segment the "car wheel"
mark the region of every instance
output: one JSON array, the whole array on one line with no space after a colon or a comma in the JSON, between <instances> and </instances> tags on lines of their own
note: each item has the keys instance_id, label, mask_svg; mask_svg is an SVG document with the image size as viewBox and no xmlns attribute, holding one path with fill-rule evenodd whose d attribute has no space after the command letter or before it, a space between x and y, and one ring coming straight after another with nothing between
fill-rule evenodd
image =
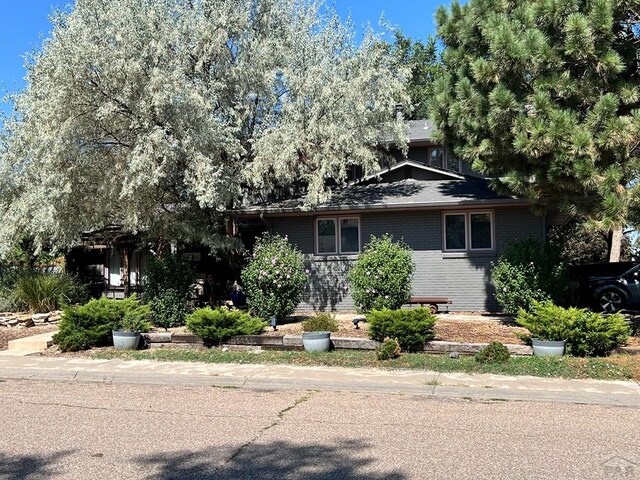
<instances>
[{"instance_id":1,"label":"car wheel","mask_svg":"<svg viewBox=\"0 0 640 480\"><path fill-rule=\"evenodd\" d=\"M620 292L616 290L605 290L599 294L598 299L598 303L601 309L606 312L613 313L618 311L626 307L626 297Z\"/></svg>"}]
</instances>

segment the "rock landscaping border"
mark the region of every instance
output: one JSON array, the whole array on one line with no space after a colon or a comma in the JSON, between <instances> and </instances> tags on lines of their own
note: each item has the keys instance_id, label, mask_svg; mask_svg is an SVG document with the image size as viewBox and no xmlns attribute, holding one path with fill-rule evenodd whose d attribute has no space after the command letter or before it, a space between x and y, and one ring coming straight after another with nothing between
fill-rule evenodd
<instances>
[{"instance_id":1,"label":"rock landscaping border","mask_svg":"<svg viewBox=\"0 0 640 480\"><path fill-rule=\"evenodd\" d=\"M269 336L261 335L243 335L233 337L223 346L232 351L249 350L303 350L302 335ZM188 348L205 346L201 338L193 334L160 332L142 334L149 348L178 347ZM456 353L462 355L474 355L489 343L472 343L432 341L425 345L424 353L439 354ZM337 350L374 350L380 344L373 340L360 338L346 337L331 337L332 347ZM506 345L512 355L521 356L529 356L533 353L531 347L526 345Z\"/></svg>"}]
</instances>

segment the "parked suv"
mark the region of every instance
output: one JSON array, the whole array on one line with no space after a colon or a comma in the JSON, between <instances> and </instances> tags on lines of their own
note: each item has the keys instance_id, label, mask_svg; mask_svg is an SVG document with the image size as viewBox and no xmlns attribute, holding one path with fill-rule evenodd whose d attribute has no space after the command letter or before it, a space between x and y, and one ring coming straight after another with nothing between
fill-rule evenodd
<instances>
[{"instance_id":1,"label":"parked suv","mask_svg":"<svg viewBox=\"0 0 640 480\"><path fill-rule=\"evenodd\" d=\"M586 279L586 285L588 289L590 298L592 299L593 307L599 310L612 313L624 309L640 309L640 264L637 264L620 274L603 274L589 275Z\"/></svg>"}]
</instances>

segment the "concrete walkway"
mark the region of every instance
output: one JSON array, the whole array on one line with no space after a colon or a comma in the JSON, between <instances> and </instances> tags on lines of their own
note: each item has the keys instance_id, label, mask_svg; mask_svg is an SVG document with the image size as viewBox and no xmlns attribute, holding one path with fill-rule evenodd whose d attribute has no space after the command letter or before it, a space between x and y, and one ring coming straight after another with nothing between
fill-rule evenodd
<instances>
[{"instance_id":1,"label":"concrete walkway","mask_svg":"<svg viewBox=\"0 0 640 480\"><path fill-rule=\"evenodd\" d=\"M263 390L319 390L413 394L449 398L595 404L640 407L640 386L636 382L551 379L533 377L512 377L496 375L472 375L460 373L443 374L432 372L402 370L354 369L335 367L300 367L284 365L249 365L143 361L99 360L77 358L5 355L0 356L0 379L25 379L96 383L116 383L197 386L202 385Z\"/></svg>"}]
</instances>

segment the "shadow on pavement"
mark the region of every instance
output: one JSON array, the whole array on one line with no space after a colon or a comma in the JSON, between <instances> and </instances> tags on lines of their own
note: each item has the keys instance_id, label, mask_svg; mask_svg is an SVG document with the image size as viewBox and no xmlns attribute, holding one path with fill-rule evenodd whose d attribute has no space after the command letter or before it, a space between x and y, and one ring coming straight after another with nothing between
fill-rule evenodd
<instances>
[{"instance_id":1,"label":"shadow on pavement","mask_svg":"<svg viewBox=\"0 0 640 480\"><path fill-rule=\"evenodd\" d=\"M303 478L307 480L345 479L366 480L405 480L406 476L398 470L375 472L374 458L366 455L369 445L363 442L349 442L334 446L314 444L298 445L280 441L267 445L247 445L240 448L222 465L217 461L213 460L216 456L214 451L205 450L197 452L170 452L137 458L139 463L151 469L150 478L165 480L208 479L245 479L278 480L285 478Z\"/></svg>"},{"instance_id":2,"label":"shadow on pavement","mask_svg":"<svg viewBox=\"0 0 640 480\"><path fill-rule=\"evenodd\" d=\"M34 478L47 478L53 476L56 472L56 467L62 459L74 453L71 449L48 455L15 455L13 456L0 452L0 478L8 480L20 480Z\"/></svg>"}]
</instances>

